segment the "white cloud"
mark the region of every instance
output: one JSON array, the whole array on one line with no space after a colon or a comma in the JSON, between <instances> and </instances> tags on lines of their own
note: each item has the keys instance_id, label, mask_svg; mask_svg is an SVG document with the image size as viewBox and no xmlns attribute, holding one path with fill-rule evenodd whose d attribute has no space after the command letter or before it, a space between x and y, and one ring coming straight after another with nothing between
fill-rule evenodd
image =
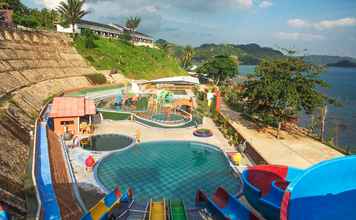
<instances>
[{"instance_id":1,"label":"white cloud","mask_svg":"<svg viewBox=\"0 0 356 220\"><path fill-rule=\"evenodd\" d=\"M297 40L304 41L323 40L325 39L325 36L317 34L310 33L292 32L279 32L275 34L275 37L282 40L288 40L299 41Z\"/></svg>"},{"instance_id":2,"label":"white cloud","mask_svg":"<svg viewBox=\"0 0 356 220\"><path fill-rule=\"evenodd\" d=\"M239 6L243 8L251 8L253 5L253 1L251 0L234 0L238 5Z\"/></svg>"},{"instance_id":3,"label":"white cloud","mask_svg":"<svg viewBox=\"0 0 356 220\"><path fill-rule=\"evenodd\" d=\"M40 4L41 2L46 8L53 9L57 8L57 7L61 1L62 0L38 0Z\"/></svg>"},{"instance_id":4,"label":"white cloud","mask_svg":"<svg viewBox=\"0 0 356 220\"><path fill-rule=\"evenodd\" d=\"M291 27L300 28L309 27L310 25L307 21L300 19L291 19L289 20L288 21L288 25Z\"/></svg>"},{"instance_id":5,"label":"white cloud","mask_svg":"<svg viewBox=\"0 0 356 220\"><path fill-rule=\"evenodd\" d=\"M316 28L323 29L329 29L338 27L355 26L356 26L356 18L341 18L343 19L331 20L325 20L321 21L316 24Z\"/></svg>"},{"instance_id":6,"label":"white cloud","mask_svg":"<svg viewBox=\"0 0 356 220\"><path fill-rule=\"evenodd\" d=\"M263 1L259 4L260 9L261 8L267 8L273 5L273 3L271 1L265 0Z\"/></svg>"},{"instance_id":7,"label":"white cloud","mask_svg":"<svg viewBox=\"0 0 356 220\"><path fill-rule=\"evenodd\" d=\"M311 22L301 19L292 19L288 20L288 24L290 27L299 28L314 28L319 30L330 29L331 29L339 27L356 26L356 18L354 18L348 17L350 18L345 18L333 20L324 20L316 22Z\"/></svg>"}]
</instances>

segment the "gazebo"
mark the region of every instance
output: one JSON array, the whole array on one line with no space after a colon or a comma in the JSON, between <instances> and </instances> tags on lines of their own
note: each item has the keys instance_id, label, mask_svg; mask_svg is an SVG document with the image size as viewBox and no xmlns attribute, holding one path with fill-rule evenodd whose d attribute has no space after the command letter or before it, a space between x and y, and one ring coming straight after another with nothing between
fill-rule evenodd
<instances>
[{"instance_id":1,"label":"gazebo","mask_svg":"<svg viewBox=\"0 0 356 220\"><path fill-rule=\"evenodd\" d=\"M84 127L89 127L92 123L92 116L96 114L96 109L94 101L86 99L83 97L55 97L50 112L49 117L53 119L54 131L58 136L62 135L67 132L73 135L77 135L82 131Z\"/></svg>"}]
</instances>

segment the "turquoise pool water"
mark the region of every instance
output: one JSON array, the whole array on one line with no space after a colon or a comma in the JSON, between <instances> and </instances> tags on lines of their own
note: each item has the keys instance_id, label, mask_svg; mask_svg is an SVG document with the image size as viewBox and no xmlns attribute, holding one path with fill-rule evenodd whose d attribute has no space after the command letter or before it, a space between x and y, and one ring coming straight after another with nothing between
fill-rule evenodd
<instances>
[{"instance_id":1,"label":"turquoise pool water","mask_svg":"<svg viewBox=\"0 0 356 220\"><path fill-rule=\"evenodd\" d=\"M167 115L163 113L159 113L157 114L156 114L152 116L152 120L160 122L175 122L180 123L184 122L184 118L185 119L182 115L176 114L171 114Z\"/></svg>"},{"instance_id":2,"label":"turquoise pool water","mask_svg":"<svg viewBox=\"0 0 356 220\"><path fill-rule=\"evenodd\" d=\"M189 206L194 206L195 193L198 189L202 189L211 195L215 191L217 187L222 186L231 193L237 193L240 188L240 182L233 172L222 152L211 148L212 146L196 142L184 141L180 142L176 141L165 141L163 142L153 142L143 143L136 146L120 152L114 153L103 159L96 168L95 172L97 180L106 190L111 190L118 184L123 190L130 186L134 192L134 197L136 201L141 202L149 201L149 199L182 199Z\"/></svg>"},{"instance_id":3,"label":"turquoise pool water","mask_svg":"<svg viewBox=\"0 0 356 220\"><path fill-rule=\"evenodd\" d=\"M122 149L134 144L134 139L130 137L125 135L115 134L100 134L102 135L97 135L89 137L89 145L83 145L84 149L94 151L114 151Z\"/></svg>"}]
</instances>

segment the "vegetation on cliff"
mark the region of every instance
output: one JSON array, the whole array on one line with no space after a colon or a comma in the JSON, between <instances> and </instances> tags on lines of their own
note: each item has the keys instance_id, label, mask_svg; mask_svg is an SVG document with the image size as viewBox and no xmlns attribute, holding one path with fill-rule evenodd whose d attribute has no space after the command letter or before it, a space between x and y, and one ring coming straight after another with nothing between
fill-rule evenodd
<instances>
[{"instance_id":1,"label":"vegetation on cliff","mask_svg":"<svg viewBox=\"0 0 356 220\"><path fill-rule=\"evenodd\" d=\"M216 85L220 85L220 83L226 84L225 83L227 79L231 79L238 75L239 70L237 60L233 57L221 55L217 56L205 63L200 67L198 68L197 72L200 74L213 80Z\"/></svg>"},{"instance_id":2,"label":"vegetation on cliff","mask_svg":"<svg viewBox=\"0 0 356 220\"><path fill-rule=\"evenodd\" d=\"M34 28L50 30L55 30L55 24L59 19L59 15L56 10L51 10L44 8L40 10L38 9L33 9L29 8L23 4L20 0L1 0L2 5L0 7L5 8L12 9L14 12L13 19L15 24L27 27Z\"/></svg>"},{"instance_id":3,"label":"vegetation on cliff","mask_svg":"<svg viewBox=\"0 0 356 220\"><path fill-rule=\"evenodd\" d=\"M120 71L127 77L137 79L153 79L157 78L181 75L185 75L186 73L179 65L177 61L162 50L144 47L136 47L128 43L121 40L98 38L94 40L95 48L85 48L86 41L85 36L78 36L74 44L80 54L85 58L98 70L107 70L116 69Z\"/></svg>"},{"instance_id":4,"label":"vegetation on cliff","mask_svg":"<svg viewBox=\"0 0 356 220\"><path fill-rule=\"evenodd\" d=\"M277 128L277 138L279 135L279 131L284 123L294 121L301 112L308 114L312 114L317 110L322 108L328 104L336 104L335 100L326 96L320 92L319 88L325 88L329 85L319 78L323 70L318 66L305 63L303 59L291 57L269 61L263 61L256 67L256 73L249 76L247 80L242 83L239 87L238 92L225 90L224 93L229 103L253 119L257 119L264 126L270 125ZM235 93L234 95L226 94L227 93Z\"/></svg>"}]
</instances>

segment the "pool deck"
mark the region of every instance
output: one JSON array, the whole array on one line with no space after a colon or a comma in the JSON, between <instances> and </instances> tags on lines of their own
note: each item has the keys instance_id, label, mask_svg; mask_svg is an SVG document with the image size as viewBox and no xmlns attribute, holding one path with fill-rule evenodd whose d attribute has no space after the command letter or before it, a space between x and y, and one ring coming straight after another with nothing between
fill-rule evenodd
<instances>
[{"instance_id":1,"label":"pool deck","mask_svg":"<svg viewBox=\"0 0 356 220\"><path fill-rule=\"evenodd\" d=\"M229 119L230 123L236 130L253 148L268 164L276 164L292 166L302 168L306 168L322 161L342 156L343 154L320 142L310 137L300 134L292 134L282 131L281 135L282 139L277 139L274 135L264 132L258 132L254 124L242 118L241 114L232 110L224 103L221 104L221 114L225 117Z\"/></svg>"},{"instance_id":2,"label":"pool deck","mask_svg":"<svg viewBox=\"0 0 356 220\"><path fill-rule=\"evenodd\" d=\"M161 128L154 128L139 124L133 121L126 120L122 121L104 120L99 124L95 130L95 135L102 134L114 133L127 135L135 138L137 130L139 130L141 134L141 142L168 140L174 140L197 141L217 146L225 152L236 151L233 146L229 145L228 141L219 130L210 118L204 118L203 123L204 124L198 127L210 129L213 133L213 137L203 138L194 136L193 131L197 129L193 127L187 128L173 128L169 129ZM90 207L95 204L104 192L101 189L95 179L92 171L85 170L84 162L89 154L93 155L96 161L101 159L111 152L94 152L85 150L78 147L76 148L69 148L68 151L71 165L79 187L85 193L81 193L84 198L83 199L87 206ZM245 157L243 162L249 164Z\"/></svg>"},{"instance_id":3,"label":"pool deck","mask_svg":"<svg viewBox=\"0 0 356 220\"><path fill-rule=\"evenodd\" d=\"M99 124L95 131L95 134L115 133L129 135L127 136L136 137L136 131L139 130L141 134L141 142L153 141L164 140L186 140L197 141L214 145L226 152L231 151L236 151L233 146L229 145L228 141L218 129L210 118L204 118L203 123L204 124L198 127L210 129L213 133L213 136L207 138L195 137L192 132L197 129L193 127L185 128L171 128L167 129L163 128L154 128L139 124L133 121L127 121L129 120L121 121L103 120L101 124Z\"/></svg>"}]
</instances>

